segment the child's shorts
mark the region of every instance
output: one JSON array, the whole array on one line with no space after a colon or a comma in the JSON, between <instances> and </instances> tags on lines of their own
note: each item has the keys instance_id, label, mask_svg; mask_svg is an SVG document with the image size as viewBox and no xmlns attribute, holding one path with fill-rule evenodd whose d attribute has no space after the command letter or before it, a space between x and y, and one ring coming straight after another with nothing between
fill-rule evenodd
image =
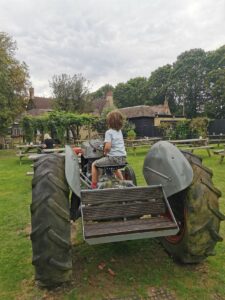
<instances>
[{"instance_id":1,"label":"child's shorts","mask_svg":"<svg viewBox=\"0 0 225 300\"><path fill-rule=\"evenodd\" d=\"M126 164L126 157L122 156L118 157L117 155L116 157L110 156L106 156L104 157L103 157L95 161L94 160L94 165L97 167L114 166L118 166Z\"/></svg>"}]
</instances>

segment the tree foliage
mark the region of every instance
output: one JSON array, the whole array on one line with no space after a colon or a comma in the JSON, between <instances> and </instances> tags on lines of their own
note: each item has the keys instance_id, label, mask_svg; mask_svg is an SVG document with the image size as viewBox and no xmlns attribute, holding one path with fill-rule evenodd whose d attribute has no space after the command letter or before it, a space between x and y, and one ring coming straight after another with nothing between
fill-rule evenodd
<instances>
[{"instance_id":1,"label":"tree foliage","mask_svg":"<svg viewBox=\"0 0 225 300\"><path fill-rule=\"evenodd\" d=\"M70 112L83 112L89 89L89 81L82 76L82 74L76 74L72 76L65 74L60 75L54 75L51 82L50 81L50 86L53 92L53 96L55 99L55 106L56 110L60 110Z\"/></svg>"},{"instance_id":2,"label":"tree foliage","mask_svg":"<svg viewBox=\"0 0 225 300\"><path fill-rule=\"evenodd\" d=\"M113 95L115 102L116 105L120 108L132 106L141 105L145 103L148 97L148 92L147 79L144 77L138 77L136 78L131 79L125 83L120 83L116 86L114 90Z\"/></svg>"},{"instance_id":3,"label":"tree foliage","mask_svg":"<svg viewBox=\"0 0 225 300\"><path fill-rule=\"evenodd\" d=\"M162 104L166 97L167 97L167 99L170 94L170 90L169 89L170 85L170 81L172 70L172 66L168 64L166 66L160 67L153 72L152 71L151 75L148 80L149 98L146 104L153 105L158 104Z\"/></svg>"},{"instance_id":4,"label":"tree foliage","mask_svg":"<svg viewBox=\"0 0 225 300\"><path fill-rule=\"evenodd\" d=\"M163 104L166 97L172 113L178 115L183 115L189 118L193 118L199 116L207 116L213 118L225 118L225 45L214 51L205 52L203 49L191 49L180 54L172 65L165 65L153 71L148 79L141 77L134 78L129 80L125 83L120 83L115 87L114 94L115 103L119 108L146 104L151 105Z\"/></svg>"},{"instance_id":5,"label":"tree foliage","mask_svg":"<svg viewBox=\"0 0 225 300\"><path fill-rule=\"evenodd\" d=\"M206 61L206 53L201 49L194 49L185 52L178 56L177 61L173 64L172 81L173 90L174 98L178 101L178 106L182 107L183 113L186 117L195 117L202 112L206 97L205 92L205 77L207 72Z\"/></svg>"},{"instance_id":6,"label":"tree foliage","mask_svg":"<svg viewBox=\"0 0 225 300\"><path fill-rule=\"evenodd\" d=\"M25 109L26 101L26 91L29 84L28 77L29 79L28 68L24 62L20 62L16 59L15 54L17 47L16 42L7 34L3 32L0 32L0 125L0 134L3 135L7 133L7 128L21 112Z\"/></svg>"}]
</instances>

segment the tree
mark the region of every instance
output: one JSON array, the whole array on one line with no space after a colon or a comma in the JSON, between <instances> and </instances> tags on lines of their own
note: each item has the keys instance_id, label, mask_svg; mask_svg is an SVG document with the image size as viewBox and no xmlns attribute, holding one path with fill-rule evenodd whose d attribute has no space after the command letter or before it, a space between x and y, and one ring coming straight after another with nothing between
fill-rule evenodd
<instances>
[{"instance_id":1,"label":"tree","mask_svg":"<svg viewBox=\"0 0 225 300\"><path fill-rule=\"evenodd\" d=\"M207 116L211 118L220 119L225 118L225 68L221 69L214 70L208 73L207 78L208 96L209 98L205 107L205 111Z\"/></svg>"},{"instance_id":2,"label":"tree","mask_svg":"<svg viewBox=\"0 0 225 300\"><path fill-rule=\"evenodd\" d=\"M205 111L208 117L220 119L221 118L225 118L225 45L214 51L207 52L207 63L209 71L207 74L206 78L207 98L207 102L205 106Z\"/></svg>"},{"instance_id":3,"label":"tree","mask_svg":"<svg viewBox=\"0 0 225 300\"><path fill-rule=\"evenodd\" d=\"M172 112L176 112L176 104L171 88L171 83L172 65L167 64L166 66L160 67L153 72L152 71L151 75L148 80L148 88L149 92L148 98L146 102L146 104L151 105L156 105L163 104L163 103L166 97L167 98L169 105L170 109Z\"/></svg>"},{"instance_id":4,"label":"tree","mask_svg":"<svg viewBox=\"0 0 225 300\"><path fill-rule=\"evenodd\" d=\"M53 96L55 99L55 107L57 110L61 110L69 112L82 112L84 108L86 99L88 94L89 86L89 81L84 78L81 74L76 74L72 76L65 74L60 75L54 75L50 84L51 89L52 88L53 92Z\"/></svg>"},{"instance_id":5,"label":"tree","mask_svg":"<svg viewBox=\"0 0 225 300\"><path fill-rule=\"evenodd\" d=\"M115 88L113 94L115 102L115 103L119 108L133 106L141 105L145 104L146 101L148 97L148 90L147 79L144 77L137 77L132 79L131 79L125 83L119 83Z\"/></svg>"},{"instance_id":6,"label":"tree","mask_svg":"<svg viewBox=\"0 0 225 300\"><path fill-rule=\"evenodd\" d=\"M12 124L16 117L25 109L26 101L26 92L29 85L29 77L27 65L24 62L20 63L15 57L15 53L17 49L16 42L6 33L0 31L0 125L0 134L4 136L7 133L7 129L10 124Z\"/></svg>"},{"instance_id":7,"label":"tree","mask_svg":"<svg viewBox=\"0 0 225 300\"><path fill-rule=\"evenodd\" d=\"M206 74L208 70L206 62L206 53L201 49L194 49L185 52L178 56L177 61L173 65L173 70L171 76L172 82L171 89L174 98L177 102L178 106L182 107L184 115L190 118L195 117L202 113L206 99L205 80Z\"/></svg>"}]
</instances>

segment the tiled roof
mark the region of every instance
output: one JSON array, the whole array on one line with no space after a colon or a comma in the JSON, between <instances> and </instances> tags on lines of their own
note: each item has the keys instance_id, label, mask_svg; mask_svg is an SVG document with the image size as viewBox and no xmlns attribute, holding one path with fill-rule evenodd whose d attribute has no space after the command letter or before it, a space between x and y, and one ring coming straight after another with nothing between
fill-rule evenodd
<instances>
[{"instance_id":1,"label":"tiled roof","mask_svg":"<svg viewBox=\"0 0 225 300\"><path fill-rule=\"evenodd\" d=\"M41 109L50 109L50 111L53 107L54 100L52 98L38 97L35 96L34 99L31 100L33 104L34 107L32 108Z\"/></svg>"}]
</instances>

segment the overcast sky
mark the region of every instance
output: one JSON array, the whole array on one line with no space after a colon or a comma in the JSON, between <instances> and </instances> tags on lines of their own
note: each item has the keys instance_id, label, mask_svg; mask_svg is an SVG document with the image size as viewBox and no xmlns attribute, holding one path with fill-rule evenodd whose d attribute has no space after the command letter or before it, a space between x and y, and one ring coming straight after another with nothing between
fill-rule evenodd
<instances>
[{"instance_id":1,"label":"overcast sky","mask_svg":"<svg viewBox=\"0 0 225 300\"><path fill-rule=\"evenodd\" d=\"M0 0L0 30L9 33L17 42L18 50L16 55L19 60L26 62L29 68L31 81L34 88L36 96L46 96L51 95L49 83L53 75L82 73L84 77L91 81L91 89L95 90L107 83L114 85L120 82L125 82L131 78L139 76L149 77L153 70L168 63L173 63L178 55L184 51L196 48L201 48L207 51L216 49L225 44L225 0L98 0Z\"/></svg>"}]
</instances>

